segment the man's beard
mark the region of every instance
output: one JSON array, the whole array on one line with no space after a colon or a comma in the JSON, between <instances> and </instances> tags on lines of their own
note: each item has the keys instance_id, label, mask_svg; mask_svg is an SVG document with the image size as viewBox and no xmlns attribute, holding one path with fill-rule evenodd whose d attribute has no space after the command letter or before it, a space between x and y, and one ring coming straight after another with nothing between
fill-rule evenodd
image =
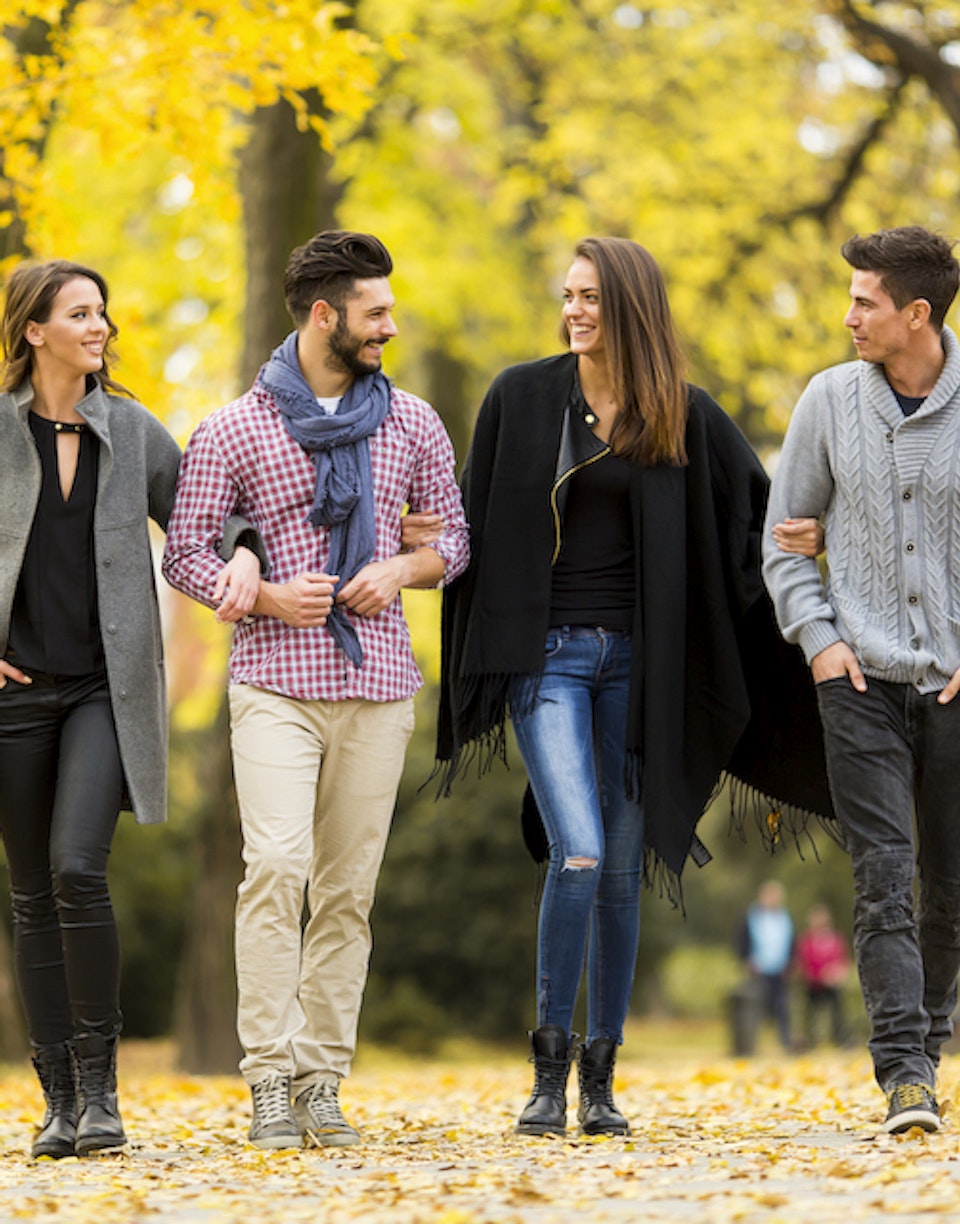
<instances>
[{"instance_id":1,"label":"man's beard","mask_svg":"<svg viewBox=\"0 0 960 1224\"><path fill-rule=\"evenodd\" d=\"M361 378L375 373L380 369L381 361L367 362L361 360L359 354L366 342L366 338L359 338L351 332L341 315L329 340L329 355L335 364L335 368L343 369L355 378Z\"/></svg>"}]
</instances>

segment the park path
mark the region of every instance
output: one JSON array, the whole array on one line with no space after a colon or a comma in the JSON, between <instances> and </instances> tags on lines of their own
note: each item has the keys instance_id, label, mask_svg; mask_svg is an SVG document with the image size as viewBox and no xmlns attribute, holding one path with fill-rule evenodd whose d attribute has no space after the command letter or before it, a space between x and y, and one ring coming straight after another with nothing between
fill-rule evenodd
<instances>
[{"instance_id":1,"label":"park path","mask_svg":"<svg viewBox=\"0 0 960 1224\"><path fill-rule=\"evenodd\" d=\"M630 1140L527 1140L511 1135L512 1124L529 1088L528 1067L509 1054L453 1061L376 1059L362 1064L341 1092L347 1113L365 1132L364 1145L348 1150L260 1153L246 1146L247 1091L234 1077L186 1077L169 1070L152 1070L133 1045L121 1053L122 1103L130 1144L121 1155L85 1160L31 1162L27 1156L31 1124L39 1114L39 1096L25 1068L3 1068L0 1096L0 1221L47 1220L65 1224L233 1224L349 1224L360 1220L404 1224L616 1224L622 1221L702 1221L711 1224L793 1223L960 1220L960 1126L932 1137L877 1135L883 1104L864 1053L827 1051L787 1059L665 1058L658 1068L655 1050L622 1061L617 1080L617 1098L635 1123ZM960 1058L953 1056L945 1066L940 1094L947 1104L960 1075Z\"/></svg>"}]
</instances>

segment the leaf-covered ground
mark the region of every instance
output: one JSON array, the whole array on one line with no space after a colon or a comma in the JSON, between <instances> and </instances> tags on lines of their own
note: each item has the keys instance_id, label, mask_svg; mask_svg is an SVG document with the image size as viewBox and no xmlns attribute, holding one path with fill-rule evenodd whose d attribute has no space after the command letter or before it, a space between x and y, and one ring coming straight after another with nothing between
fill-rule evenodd
<instances>
[{"instance_id":1,"label":"leaf-covered ground","mask_svg":"<svg viewBox=\"0 0 960 1224\"><path fill-rule=\"evenodd\" d=\"M127 1045L121 1051L122 1108L131 1143L122 1154L82 1160L32 1162L27 1155L33 1125L40 1114L39 1093L26 1067L4 1067L0 1090L0 1221L53 1219L63 1224L114 1224L161 1219L183 1224L223 1224L234 1221L346 1224L365 1219L410 1224L546 1224L579 1220L597 1224L643 1220L779 1222L960 1219L960 1125L928 1138L917 1132L898 1138L877 1135L883 1104L864 1052L823 1051L786 1059L768 1053L753 1061L659 1051L634 1035L617 1072L617 1097L635 1125L631 1139L524 1140L511 1134L515 1116L529 1092L530 1070L519 1056L497 1053L430 1061L368 1054L341 1093L348 1117L365 1131L362 1147L263 1154L245 1145L249 1095L236 1077L188 1078L173 1071L170 1047ZM960 1072L960 1059L952 1058L944 1068L939 1094L947 1106Z\"/></svg>"}]
</instances>

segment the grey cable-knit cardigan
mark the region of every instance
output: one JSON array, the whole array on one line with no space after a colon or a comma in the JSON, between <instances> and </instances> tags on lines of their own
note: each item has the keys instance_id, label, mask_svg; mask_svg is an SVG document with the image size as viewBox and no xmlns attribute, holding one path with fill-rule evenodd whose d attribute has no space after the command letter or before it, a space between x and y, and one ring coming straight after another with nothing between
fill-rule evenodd
<instances>
[{"instance_id":1,"label":"grey cable-knit cardigan","mask_svg":"<svg viewBox=\"0 0 960 1224\"><path fill-rule=\"evenodd\" d=\"M794 410L774 477L764 533L764 574L785 638L800 645L808 660L840 639L851 646L867 676L916 686L919 692L939 691L960 665L960 345L949 327L941 332L945 363L934 389L916 413L905 418L880 365L861 361L835 366L814 376ZM829 576L824 586L815 560L780 552L772 539L771 526L789 516L824 518Z\"/></svg>"},{"instance_id":2,"label":"grey cable-knit cardigan","mask_svg":"<svg viewBox=\"0 0 960 1224\"><path fill-rule=\"evenodd\" d=\"M166 818L167 711L160 623L147 523L148 516L165 528L172 507L181 450L156 417L137 402L105 393L98 385L76 407L100 442L97 497L94 514L94 546L99 613L108 682L131 807L140 823L158 823ZM0 655L6 652L12 605L41 486L41 462L27 421L33 390L28 381L12 393L0 395Z\"/></svg>"}]
</instances>

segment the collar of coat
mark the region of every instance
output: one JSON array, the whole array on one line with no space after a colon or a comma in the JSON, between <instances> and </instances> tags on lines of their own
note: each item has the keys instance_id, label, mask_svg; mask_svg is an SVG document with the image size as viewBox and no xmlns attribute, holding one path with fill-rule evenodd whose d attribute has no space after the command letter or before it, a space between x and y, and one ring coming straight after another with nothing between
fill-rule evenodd
<instances>
[{"instance_id":1,"label":"collar of coat","mask_svg":"<svg viewBox=\"0 0 960 1224\"><path fill-rule=\"evenodd\" d=\"M99 382L93 378L89 378L87 394L75 405L75 410L81 416L101 442L109 444L109 406L106 393ZM28 377L15 389L11 392L11 398L19 413L24 423L34 399L34 388Z\"/></svg>"}]
</instances>

